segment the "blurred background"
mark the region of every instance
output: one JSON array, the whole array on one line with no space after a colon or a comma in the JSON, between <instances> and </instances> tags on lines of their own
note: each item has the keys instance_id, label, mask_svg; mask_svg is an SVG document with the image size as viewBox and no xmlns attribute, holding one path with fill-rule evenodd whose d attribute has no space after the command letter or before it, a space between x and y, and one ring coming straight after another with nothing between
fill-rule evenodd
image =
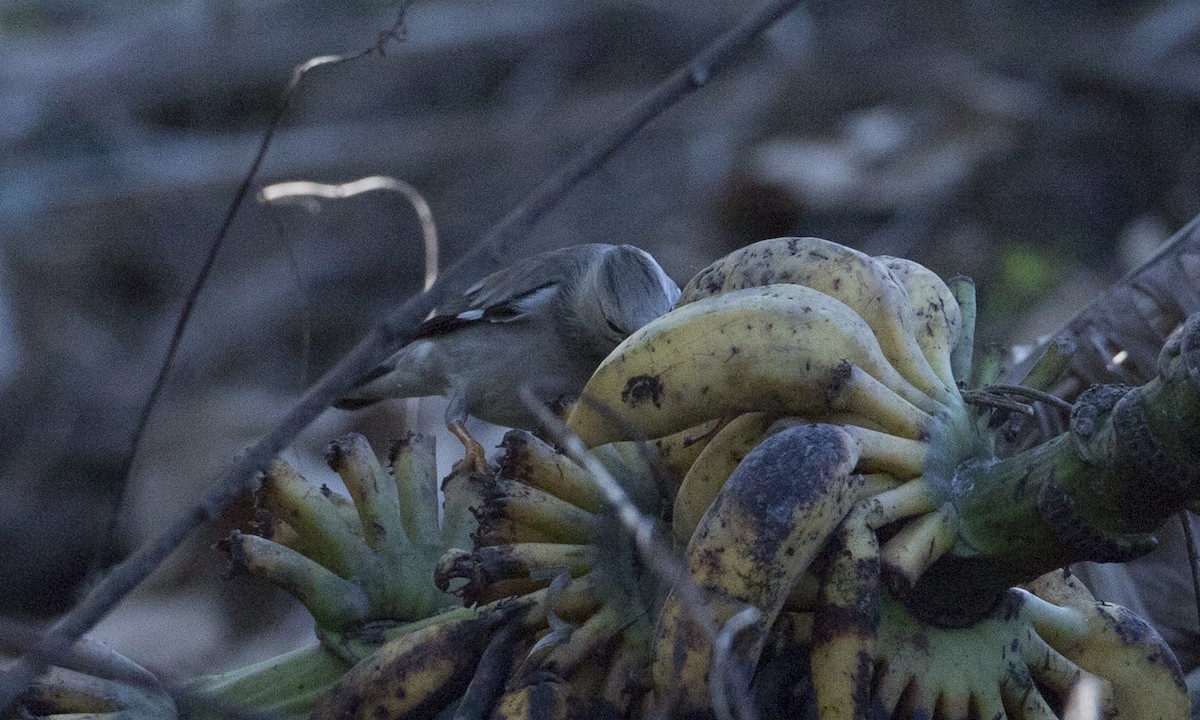
<instances>
[{"instance_id":1,"label":"blurred background","mask_svg":"<svg viewBox=\"0 0 1200 720\"><path fill-rule=\"evenodd\" d=\"M715 257L751 241L782 235L817 235L876 254L906 255L947 276L969 274L980 284L981 342L1029 343L1058 327L1200 211L1200 2L817 1L805 3L758 40L734 67L666 113L579 187L520 243L516 255L579 242L633 243L652 252L680 285ZM0 613L49 619L76 600L120 496L118 469L187 291L296 65L311 57L368 48L396 19L396 2L243 0L7 0L0 4L0 521ZM725 0L587 1L419 0L407 11L404 38L379 55L310 72L290 107L254 187L298 179L336 183L381 173L409 182L430 202L447 264L618 113L758 3ZM127 552L175 519L239 450L263 433L382 313L421 288L421 229L408 202L391 193L372 193L312 207L247 205L238 216L199 304L125 493L116 552ZM226 562L210 545L251 515L248 500L195 538L101 626L98 633L134 659L172 675L214 671L272 654L312 637L306 617L279 593L243 578L221 580ZM400 426L402 402L360 413L326 412L286 454L314 481L332 481L321 460L324 443L350 429L365 431L383 453ZM437 430L442 411L430 403L414 422ZM439 439L444 452L459 453L452 438Z\"/></svg>"}]
</instances>

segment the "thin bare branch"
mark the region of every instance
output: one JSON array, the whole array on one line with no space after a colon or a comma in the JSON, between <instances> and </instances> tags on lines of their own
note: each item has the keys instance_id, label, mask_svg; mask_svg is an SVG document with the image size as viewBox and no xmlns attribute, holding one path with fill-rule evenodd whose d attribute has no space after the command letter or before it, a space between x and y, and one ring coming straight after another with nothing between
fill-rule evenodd
<instances>
[{"instance_id":1,"label":"thin bare branch","mask_svg":"<svg viewBox=\"0 0 1200 720\"><path fill-rule=\"evenodd\" d=\"M377 43L356 53L312 58L294 69L280 102L265 131L250 166L242 180L209 247L181 308L164 356L149 394L144 403L131 435L130 442L118 472L120 494L108 520L103 542L99 543L90 563L89 574L96 574L108 559L114 549L116 531L127 497L130 475L151 417L164 388L199 297L209 277L234 221L251 187L279 127L305 76L314 68L361 58L376 52L382 53L382 45L385 35L381 34ZM404 13L413 0L406 0L401 7L398 18L388 31L386 37L396 37L403 25Z\"/></svg>"},{"instance_id":2,"label":"thin bare branch","mask_svg":"<svg viewBox=\"0 0 1200 720\"><path fill-rule=\"evenodd\" d=\"M799 4L799 0L771 0L715 40L621 116L487 232L478 243L425 292L410 299L381 321L340 361L310 388L293 409L265 436L239 456L232 466L214 482L201 503L111 570L71 611L56 622L46 641L62 645L70 645L92 627L169 556L196 527L217 515L227 502L254 485L253 478L322 411L403 342L440 299L448 283L469 276L477 277L498 267L512 245L575 186L649 122L686 95L703 86L766 28ZM0 680L0 709L7 709L19 693L55 656L47 651L15 662ZM402 19L393 30L399 33Z\"/></svg>"}]
</instances>

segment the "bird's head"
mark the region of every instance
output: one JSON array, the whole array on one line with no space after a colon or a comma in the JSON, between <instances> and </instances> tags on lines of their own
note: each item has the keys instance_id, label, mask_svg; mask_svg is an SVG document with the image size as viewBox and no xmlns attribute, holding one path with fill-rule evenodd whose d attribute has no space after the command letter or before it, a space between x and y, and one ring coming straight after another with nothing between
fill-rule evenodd
<instances>
[{"instance_id":1,"label":"bird's head","mask_svg":"<svg viewBox=\"0 0 1200 720\"><path fill-rule=\"evenodd\" d=\"M575 298L577 315L588 331L588 335L595 345L593 349L605 355L636 330L672 309L680 294L680 289L666 274L652 256L643 250L629 245L612 246L587 268Z\"/></svg>"}]
</instances>

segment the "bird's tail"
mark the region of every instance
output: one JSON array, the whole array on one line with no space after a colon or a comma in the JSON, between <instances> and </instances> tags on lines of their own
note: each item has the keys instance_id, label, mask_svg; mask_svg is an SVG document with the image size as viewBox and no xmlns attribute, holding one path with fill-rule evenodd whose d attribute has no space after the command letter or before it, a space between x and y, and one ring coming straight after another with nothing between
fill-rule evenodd
<instances>
[{"instance_id":1,"label":"bird's tail","mask_svg":"<svg viewBox=\"0 0 1200 720\"><path fill-rule=\"evenodd\" d=\"M333 407L343 410L356 410L369 406L389 397L397 397L394 393L385 391L373 382L389 374L394 368L386 364L378 366L361 379L355 388L347 395L334 401Z\"/></svg>"}]
</instances>

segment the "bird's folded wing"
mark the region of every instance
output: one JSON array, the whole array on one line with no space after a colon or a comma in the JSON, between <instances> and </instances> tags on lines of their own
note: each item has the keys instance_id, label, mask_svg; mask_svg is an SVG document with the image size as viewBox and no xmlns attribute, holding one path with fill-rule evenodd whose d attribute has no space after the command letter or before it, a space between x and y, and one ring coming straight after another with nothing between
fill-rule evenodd
<instances>
[{"instance_id":1,"label":"bird's folded wing","mask_svg":"<svg viewBox=\"0 0 1200 720\"><path fill-rule=\"evenodd\" d=\"M452 315L444 314L436 314L425 321L413 331L412 340L444 335L474 324L504 322L511 322L522 319L546 304L557 294L559 287L558 283L549 283L498 303L479 308L471 308Z\"/></svg>"},{"instance_id":2,"label":"bird's folded wing","mask_svg":"<svg viewBox=\"0 0 1200 720\"><path fill-rule=\"evenodd\" d=\"M432 337L446 334L475 323L484 322L511 322L522 318L549 302L564 283L580 275L585 267L603 253L606 246L594 243L567 247L522 259L468 287L460 297L450 300L438 308L437 312L414 331L413 339Z\"/></svg>"}]
</instances>

